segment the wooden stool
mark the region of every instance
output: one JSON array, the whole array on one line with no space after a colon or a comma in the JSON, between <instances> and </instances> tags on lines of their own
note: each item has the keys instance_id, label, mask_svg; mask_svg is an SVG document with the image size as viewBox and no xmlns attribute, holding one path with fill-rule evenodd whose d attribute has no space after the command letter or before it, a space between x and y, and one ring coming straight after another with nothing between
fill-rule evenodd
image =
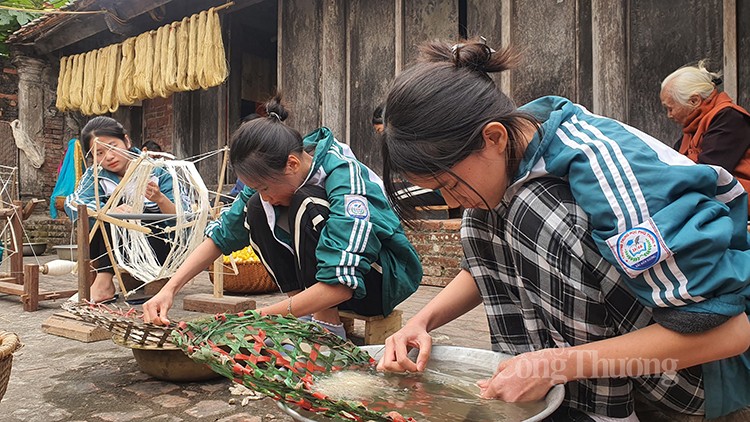
<instances>
[{"instance_id":1,"label":"wooden stool","mask_svg":"<svg viewBox=\"0 0 750 422\"><path fill-rule=\"evenodd\" d=\"M365 325L364 340L364 345L377 344L383 344L386 338L400 329L402 325L402 311L394 310L387 318L381 315L373 316L364 316L350 311L340 310L339 315L346 331L347 335L351 334L355 320L359 320L364 321Z\"/></svg>"}]
</instances>

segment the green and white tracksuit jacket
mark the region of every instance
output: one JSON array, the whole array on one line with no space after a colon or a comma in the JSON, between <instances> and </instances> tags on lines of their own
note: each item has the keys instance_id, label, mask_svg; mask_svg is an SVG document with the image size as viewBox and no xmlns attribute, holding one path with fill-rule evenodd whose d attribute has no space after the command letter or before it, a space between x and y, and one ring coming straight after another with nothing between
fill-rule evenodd
<instances>
[{"instance_id":1,"label":"green and white tracksuit jacket","mask_svg":"<svg viewBox=\"0 0 750 422\"><path fill-rule=\"evenodd\" d=\"M89 166L83 174L74 192L65 198L65 210L72 222L78 218L77 204L85 205L90 209L95 211L105 205L121 181L122 177L100 167L98 171L98 185L94 180L94 166ZM174 203L173 178L163 167L155 167L152 173L152 180L158 184L160 191ZM144 198L144 213L161 213L157 204ZM159 226L165 226L174 225L174 219L169 219L155 224ZM138 148L133 147L129 151L136 154L142 153ZM96 199L96 190L98 190L99 200L98 205ZM94 220L90 219L92 225Z\"/></svg>"},{"instance_id":2,"label":"green and white tracksuit jacket","mask_svg":"<svg viewBox=\"0 0 750 422\"><path fill-rule=\"evenodd\" d=\"M623 123L591 113L583 107L561 97L543 97L519 108L542 122L541 133L536 135L528 147L513 183L506 194L509 199L520 185L533 178L551 175L566 179L580 207L588 214L593 230L593 238L602 256L616 268L639 301L649 307L674 307L684 311L732 316L750 313L750 245L747 229L747 194L730 173L717 166L698 165L652 137ZM750 352L736 357L703 365L707 417L716 417L750 404Z\"/></svg>"},{"instance_id":3,"label":"green and white tracksuit jacket","mask_svg":"<svg viewBox=\"0 0 750 422\"><path fill-rule=\"evenodd\" d=\"M357 160L347 145L337 142L329 129L321 128L305 136L303 143L306 151L314 147L313 163L309 174L303 185L311 184L325 188L330 206L330 214L317 246L316 253L318 261L317 281L333 285L343 284L353 289L355 298L363 298L366 294L363 276L377 263L383 268L383 314L388 315L396 305L404 300L416 290L422 278L422 269L417 253L405 235L402 226L386 198L380 178L368 168ZM224 210L218 219L209 224L205 232L225 255L250 245L249 230L245 227L246 215L246 202L256 192L246 186L230 207ZM280 212L270 204L262 200L269 225L277 240L293 251L288 238L275 223Z\"/></svg>"}]
</instances>

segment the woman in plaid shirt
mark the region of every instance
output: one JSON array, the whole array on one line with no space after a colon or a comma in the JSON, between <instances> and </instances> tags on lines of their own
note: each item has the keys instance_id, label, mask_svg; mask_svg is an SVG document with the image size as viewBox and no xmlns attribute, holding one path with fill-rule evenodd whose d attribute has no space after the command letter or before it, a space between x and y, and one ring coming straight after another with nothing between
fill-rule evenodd
<instances>
[{"instance_id":1,"label":"woman in plaid shirt","mask_svg":"<svg viewBox=\"0 0 750 422\"><path fill-rule=\"evenodd\" d=\"M496 52L481 41L469 41L454 45L438 41L422 45L420 61L397 77L385 103L384 180L389 182L397 174L425 188L440 189L450 207L465 206L461 235L465 257L459 274L438 296L386 342L386 351L378 366L386 371L423 370L429 357L432 340L428 333L483 302L488 317L493 349L517 356L501 364L492 379L479 381L483 397L514 401L541 399L554 384L566 383L566 401L556 415L560 420L638 420L634 412L636 392L663 409L687 415L704 415L710 418L729 414L750 405L750 323L750 245L746 228L747 194L733 177L722 168L696 165L650 136L617 121L596 115L562 97L544 97L519 108L496 87L489 74L509 69L517 57L509 50ZM409 208L400 207L392 186L386 186L398 212L408 220ZM416 363L405 355L411 346L421 349Z\"/></svg>"}]
</instances>

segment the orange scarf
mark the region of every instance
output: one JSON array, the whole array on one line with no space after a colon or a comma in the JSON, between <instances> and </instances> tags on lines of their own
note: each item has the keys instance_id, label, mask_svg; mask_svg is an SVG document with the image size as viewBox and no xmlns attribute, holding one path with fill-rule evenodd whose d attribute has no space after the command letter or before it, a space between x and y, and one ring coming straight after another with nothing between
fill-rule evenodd
<instances>
[{"instance_id":1,"label":"orange scarf","mask_svg":"<svg viewBox=\"0 0 750 422\"><path fill-rule=\"evenodd\" d=\"M733 108L748 116L748 112L741 107L733 103L730 97L724 92L719 92L715 89L688 117L689 124L683 128L683 137L680 146L679 152L691 159L692 161L697 162L698 156L702 150L701 146L703 137L714 116L720 111L728 107Z\"/></svg>"}]
</instances>

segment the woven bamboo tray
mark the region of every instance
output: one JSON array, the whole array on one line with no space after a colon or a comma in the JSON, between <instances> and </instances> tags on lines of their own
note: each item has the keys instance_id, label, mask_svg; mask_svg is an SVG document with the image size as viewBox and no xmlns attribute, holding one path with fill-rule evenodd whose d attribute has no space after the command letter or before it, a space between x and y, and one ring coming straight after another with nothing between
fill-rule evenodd
<instances>
[{"instance_id":1,"label":"woven bamboo tray","mask_svg":"<svg viewBox=\"0 0 750 422\"><path fill-rule=\"evenodd\" d=\"M16 334L4 331L0 331L0 399L1 401L7 389L11 371L13 353L22 346Z\"/></svg>"},{"instance_id":2,"label":"woven bamboo tray","mask_svg":"<svg viewBox=\"0 0 750 422\"><path fill-rule=\"evenodd\" d=\"M142 320L142 314L134 308L123 309L115 305L98 304L89 302L78 303L65 300L61 306L65 310L112 333L115 341L119 340L123 345L131 347L145 347L153 349L175 349L178 347L171 341L170 332L177 326L173 323L164 326L146 323Z\"/></svg>"},{"instance_id":3,"label":"woven bamboo tray","mask_svg":"<svg viewBox=\"0 0 750 422\"><path fill-rule=\"evenodd\" d=\"M236 265L239 274L233 274L231 268L227 269L225 264L225 271L223 277L223 288L225 292L240 293L252 293L257 294L278 291L278 287L261 262L255 262L253 263L242 263ZM209 271L209 276L212 283L214 275L213 271Z\"/></svg>"}]
</instances>

